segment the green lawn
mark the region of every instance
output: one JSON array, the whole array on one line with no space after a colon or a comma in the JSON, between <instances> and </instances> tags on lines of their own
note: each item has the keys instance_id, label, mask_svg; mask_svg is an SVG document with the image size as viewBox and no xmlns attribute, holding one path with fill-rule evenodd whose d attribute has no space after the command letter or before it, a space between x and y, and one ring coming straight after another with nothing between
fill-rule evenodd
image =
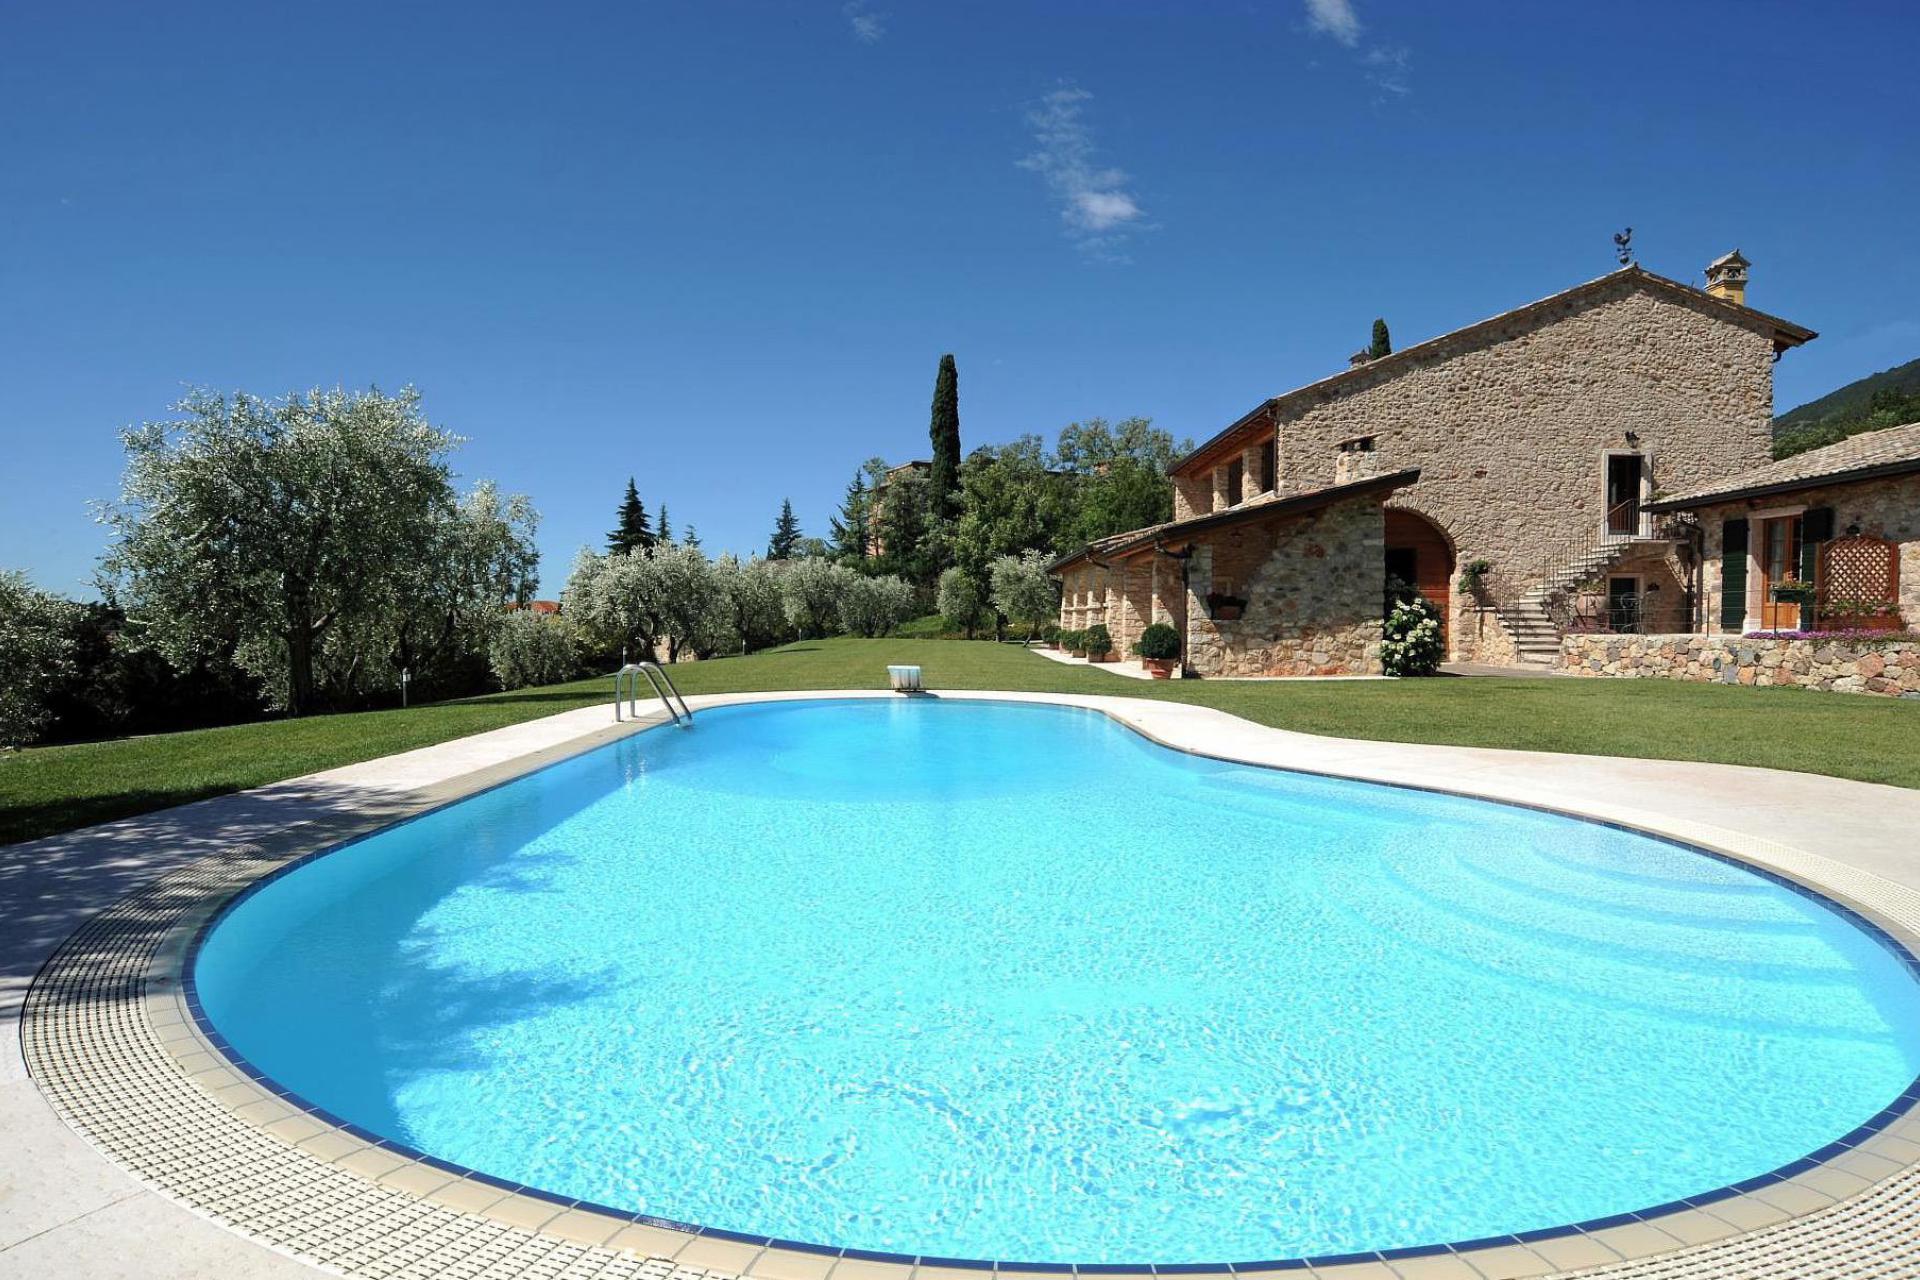
<instances>
[{"instance_id":1,"label":"green lawn","mask_svg":"<svg viewBox=\"0 0 1920 1280\"><path fill-rule=\"evenodd\" d=\"M1140 682L1057 664L1013 646L951 640L833 640L803 642L760 654L681 666L673 674L686 693L884 687L887 662L916 662L924 668L929 687L1103 693L1168 699L1211 706L1267 725L1347 737L1750 764L1920 788L1920 701L1650 681L1443 678L1377 683ZM98 743L37 748L0 758L0 843L26 839L422 746L609 699L609 681L602 679L400 710L317 717Z\"/></svg>"}]
</instances>

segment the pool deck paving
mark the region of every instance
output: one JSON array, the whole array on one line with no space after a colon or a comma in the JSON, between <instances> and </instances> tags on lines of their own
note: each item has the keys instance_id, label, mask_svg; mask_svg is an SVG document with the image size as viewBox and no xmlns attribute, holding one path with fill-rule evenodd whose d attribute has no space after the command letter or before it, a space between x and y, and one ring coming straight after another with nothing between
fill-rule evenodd
<instances>
[{"instance_id":1,"label":"pool deck paving","mask_svg":"<svg viewBox=\"0 0 1920 1280\"><path fill-rule=\"evenodd\" d=\"M0 850L0 1277L296 1277L321 1269L350 1276L687 1280L742 1274L774 1280L981 1280L982 1272L927 1259L914 1266L671 1230L540 1197L426 1161L307 1113L233 1067L196 1027L178 980L191 931L244 885L299 856L665 720L658 711L615 726L609 708L597 707ZM1704 846L1822 890L1907 943L1920 946L1920 791L1732 766L1331 739L1259 726L1208 708L1126 698L971 692L938 697L1063 703L1097 709L1167 745L1232 760L1529 804L1627 825ZM1494 1280L1551 1274L1665 1280L1920 1277L1920 1116L1908 1113L1811 1166L1738 1196L1559 1236L1407 1256L1318 1261L1275 1273L1335 1280ZM814 692L691 697L694 709L756 701L897 695Z\"/></svg>"}]
</instances>

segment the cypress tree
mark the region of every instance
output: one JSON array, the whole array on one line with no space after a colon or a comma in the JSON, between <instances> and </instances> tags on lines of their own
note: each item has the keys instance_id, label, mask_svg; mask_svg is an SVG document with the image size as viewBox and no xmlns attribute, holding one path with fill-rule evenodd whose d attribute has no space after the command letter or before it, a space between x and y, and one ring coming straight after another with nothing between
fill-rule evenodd
<instances>
[{"instance_id":1,"label":"cypress tree","mask_svg":"<svg viewBox=\"0 0 1920 1280\"><path fill-rule=\"evenodd\" d=\"M664 545L671 544L672 539L667 506L663 501L660 508L656 538L657 543Z\"/></svg>"},{"instance_id":2,"label":"cypress tree","mask_svg":"<svg viewBox=\"0 0 1920 1280\"><path fill-rule=\"evenodd\" d=\"M783 500L781 511L768 545L767 560L783 560L792 558L801 537L800 526L793 512L790 500Z\"/></svg>"},{"instance_id":3,"label":"cypress tree","mask_svg":"<svg viewBox=\"0 0 1920 1280\"><path fill-rule=\"evenodd\" d=\"M1383 318L1376 318L1372 325L1371 340L1368 354L1370 358L1375 359L1391 354L1392 348L1388 327Z\"/></svg>"},{"instance_id":4,"label":"cypress tree","mask_svg":"<svg viewBox=\"0 0 1920 1280\"><path fill-rule=\"evenodd\" d=\"M638 495L634 480L630 477L623 500L619 508L616 527L608 536L607 545L610 552L627 552L652 548L654 536L649 524L647 513Z\"/></svg>"},{"instance_id":5,"label":"cypress tree","mask_svg":"<svg viewBox=\"0 0 1920 1280\"><path fill-rule=\"evenodd\" d=\"M929 477L931 488L931 511L937 522L944 524L956 517L960 482L961 449L956 362L951 353L942 356L939 364L931 410L930 433L932 459Z\"/></svg>"}]
</instances>

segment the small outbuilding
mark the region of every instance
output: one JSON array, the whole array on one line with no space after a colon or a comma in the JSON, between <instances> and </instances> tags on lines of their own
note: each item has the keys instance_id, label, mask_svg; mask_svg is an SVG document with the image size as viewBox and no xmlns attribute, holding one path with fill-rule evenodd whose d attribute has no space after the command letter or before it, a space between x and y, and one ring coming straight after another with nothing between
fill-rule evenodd
<instances>
[{"instance_id":1,"label":"small outbuilding","mask_svg":"<svg viewBox=\"0 0 1920 1280\"><path fill-rule=\"evenodd\" d=\"M1646 504L1654 513L1684 513L1699 525L1702 544L1700 631L1707 634L1826 630L1920 630L1920 423L1873 431L1739 473L1712 484Z\"/></svg>"}]
</instances>

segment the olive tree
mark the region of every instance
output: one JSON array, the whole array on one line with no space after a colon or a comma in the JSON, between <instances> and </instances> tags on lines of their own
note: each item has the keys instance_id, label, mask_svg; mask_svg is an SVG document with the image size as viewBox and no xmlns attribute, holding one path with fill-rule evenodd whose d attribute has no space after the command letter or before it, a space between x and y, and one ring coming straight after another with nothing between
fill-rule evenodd
<instances>
[{"instance_id":1,"label":"olive tree","mask_svg":"<svg viewBox=\"0 0 1920 1280\"><path fill-rule=\"evenodd\" d=\"M1009 555L1000 557L992 563L990 577L991 598L995 608L1012 622L1028 625L1030 638L1039 627L1054 616L1058 606L1055 586L1047 570L1047 559L1041 552L1029 550L1017 557Z\"/></svg>"},{"instance_id":2,"label":"olive tree","mask_svg":"<svg viewBox=\"0 0 1920 1280\"><path fill-rule=\"evenodd\" d=\"M805 639L828 635L838 622L841 601L850 583L858 577L853 572L822 557L808 557L785 562L781 571L781 589L786 615L791 627Z\"/></svg>"},{"instance_id":3,"label":"olive tree","mask_svg":"<svg viewBox=\"0 0 1920 1280\"><path fill-rule=\"evenodd\" d=\"M839 615L842 628L850 634L871 638L885 635L898 625L911 619L915 612L915 592L907 582L897 576L867 577L855 575L846 584L839 602Z\"/></svg>"},{"instance_id":4,"label":"olive tree","mask_svg":"<svg viewBox=\"0 0 1920 1280\"><path fill-rule=\"evenodd\" d=\"M82 611L76 604L32 587L22 573L0 570L0 749L22 745L33 740L48 721L47 696L73 670L74 628Z\"/></svg>"},{"instance_id":5,"label":"olive tree","mask_svg":"<svg viewBox=\"0 0 1920 1280\"><path fill-rule=\"evenodd\" d=\"M558 683L570 678L579 666L577 645L570 622L563 616L544 616L526 609L507 613L492 630L487 652L490 671L503 690Z\"/></svg>"},{"instance_id":6,"label":"olive tree","mask_svg":"<svg viewBox=\"0 0 1920 1280\"><path fill-rule=\"evenodd\" d=\"M277 400L195 391L175 407L181 419L142 425L122 433L127 459L120 499L101 509L115 539L103 562L106 587L177 665L228 642L241 666L260 679L274 701L296 716L316 708L316 668L330 632L348 632L404 593L409 576L432 557L441 522L455 505L447 457L459 440L424 419L416 390L400 392L318 390Z\"/></svg>"},{"instance_id":7,"label":"olive tree","mask_svg":"<svg viewBox=\"0 0 1920 1280\"><path fill-rule=\"evenodd\" d=\"M958 565L944 570L939 579L936 606L938 612L952 623L963 628L966 638L972 639L974 631L987 620L988 604L985 593L974 576Z\"/></svg>"},{"instance_id":8,"label":"olive tree","mask_svg":"<svg viewBox=\"0 0 1920 1280\"><path fill-rule=\"evenodd\" d=\"M591 646L606 652L625 651L630 658L651 657L662 628L654 567L649 553L640 549L598 555L584 549L577 557L561 597L564 610Z\"/></svg>"},{"instance_id":9,"label":"olive tree","mask_svg":"<svg viewBox=\"0 0 1920 1280\"><path fill-rule=\"evenodd\" d=\"M743 561L729 553L720 557L713 566L722 606L727 615L730 643L742 652L749 652L777 642L786 635L787 625L780 574L774 566L758 556Z\"/></svg>"},{"instance_id":10,"label":"olive tree","mask_svg":"<svg viewBox=\"0 0 1920 1280\"><path fill-rule=\"evenodd\" d=\"M660 631L666 641L669 661L677 660L684 649L699 657L709 657L726 643L731 633L729 609L713 566L701 551L685 544L656 547L650 557L652 564L652 586Z\"/></svg>"}]
</instances>

